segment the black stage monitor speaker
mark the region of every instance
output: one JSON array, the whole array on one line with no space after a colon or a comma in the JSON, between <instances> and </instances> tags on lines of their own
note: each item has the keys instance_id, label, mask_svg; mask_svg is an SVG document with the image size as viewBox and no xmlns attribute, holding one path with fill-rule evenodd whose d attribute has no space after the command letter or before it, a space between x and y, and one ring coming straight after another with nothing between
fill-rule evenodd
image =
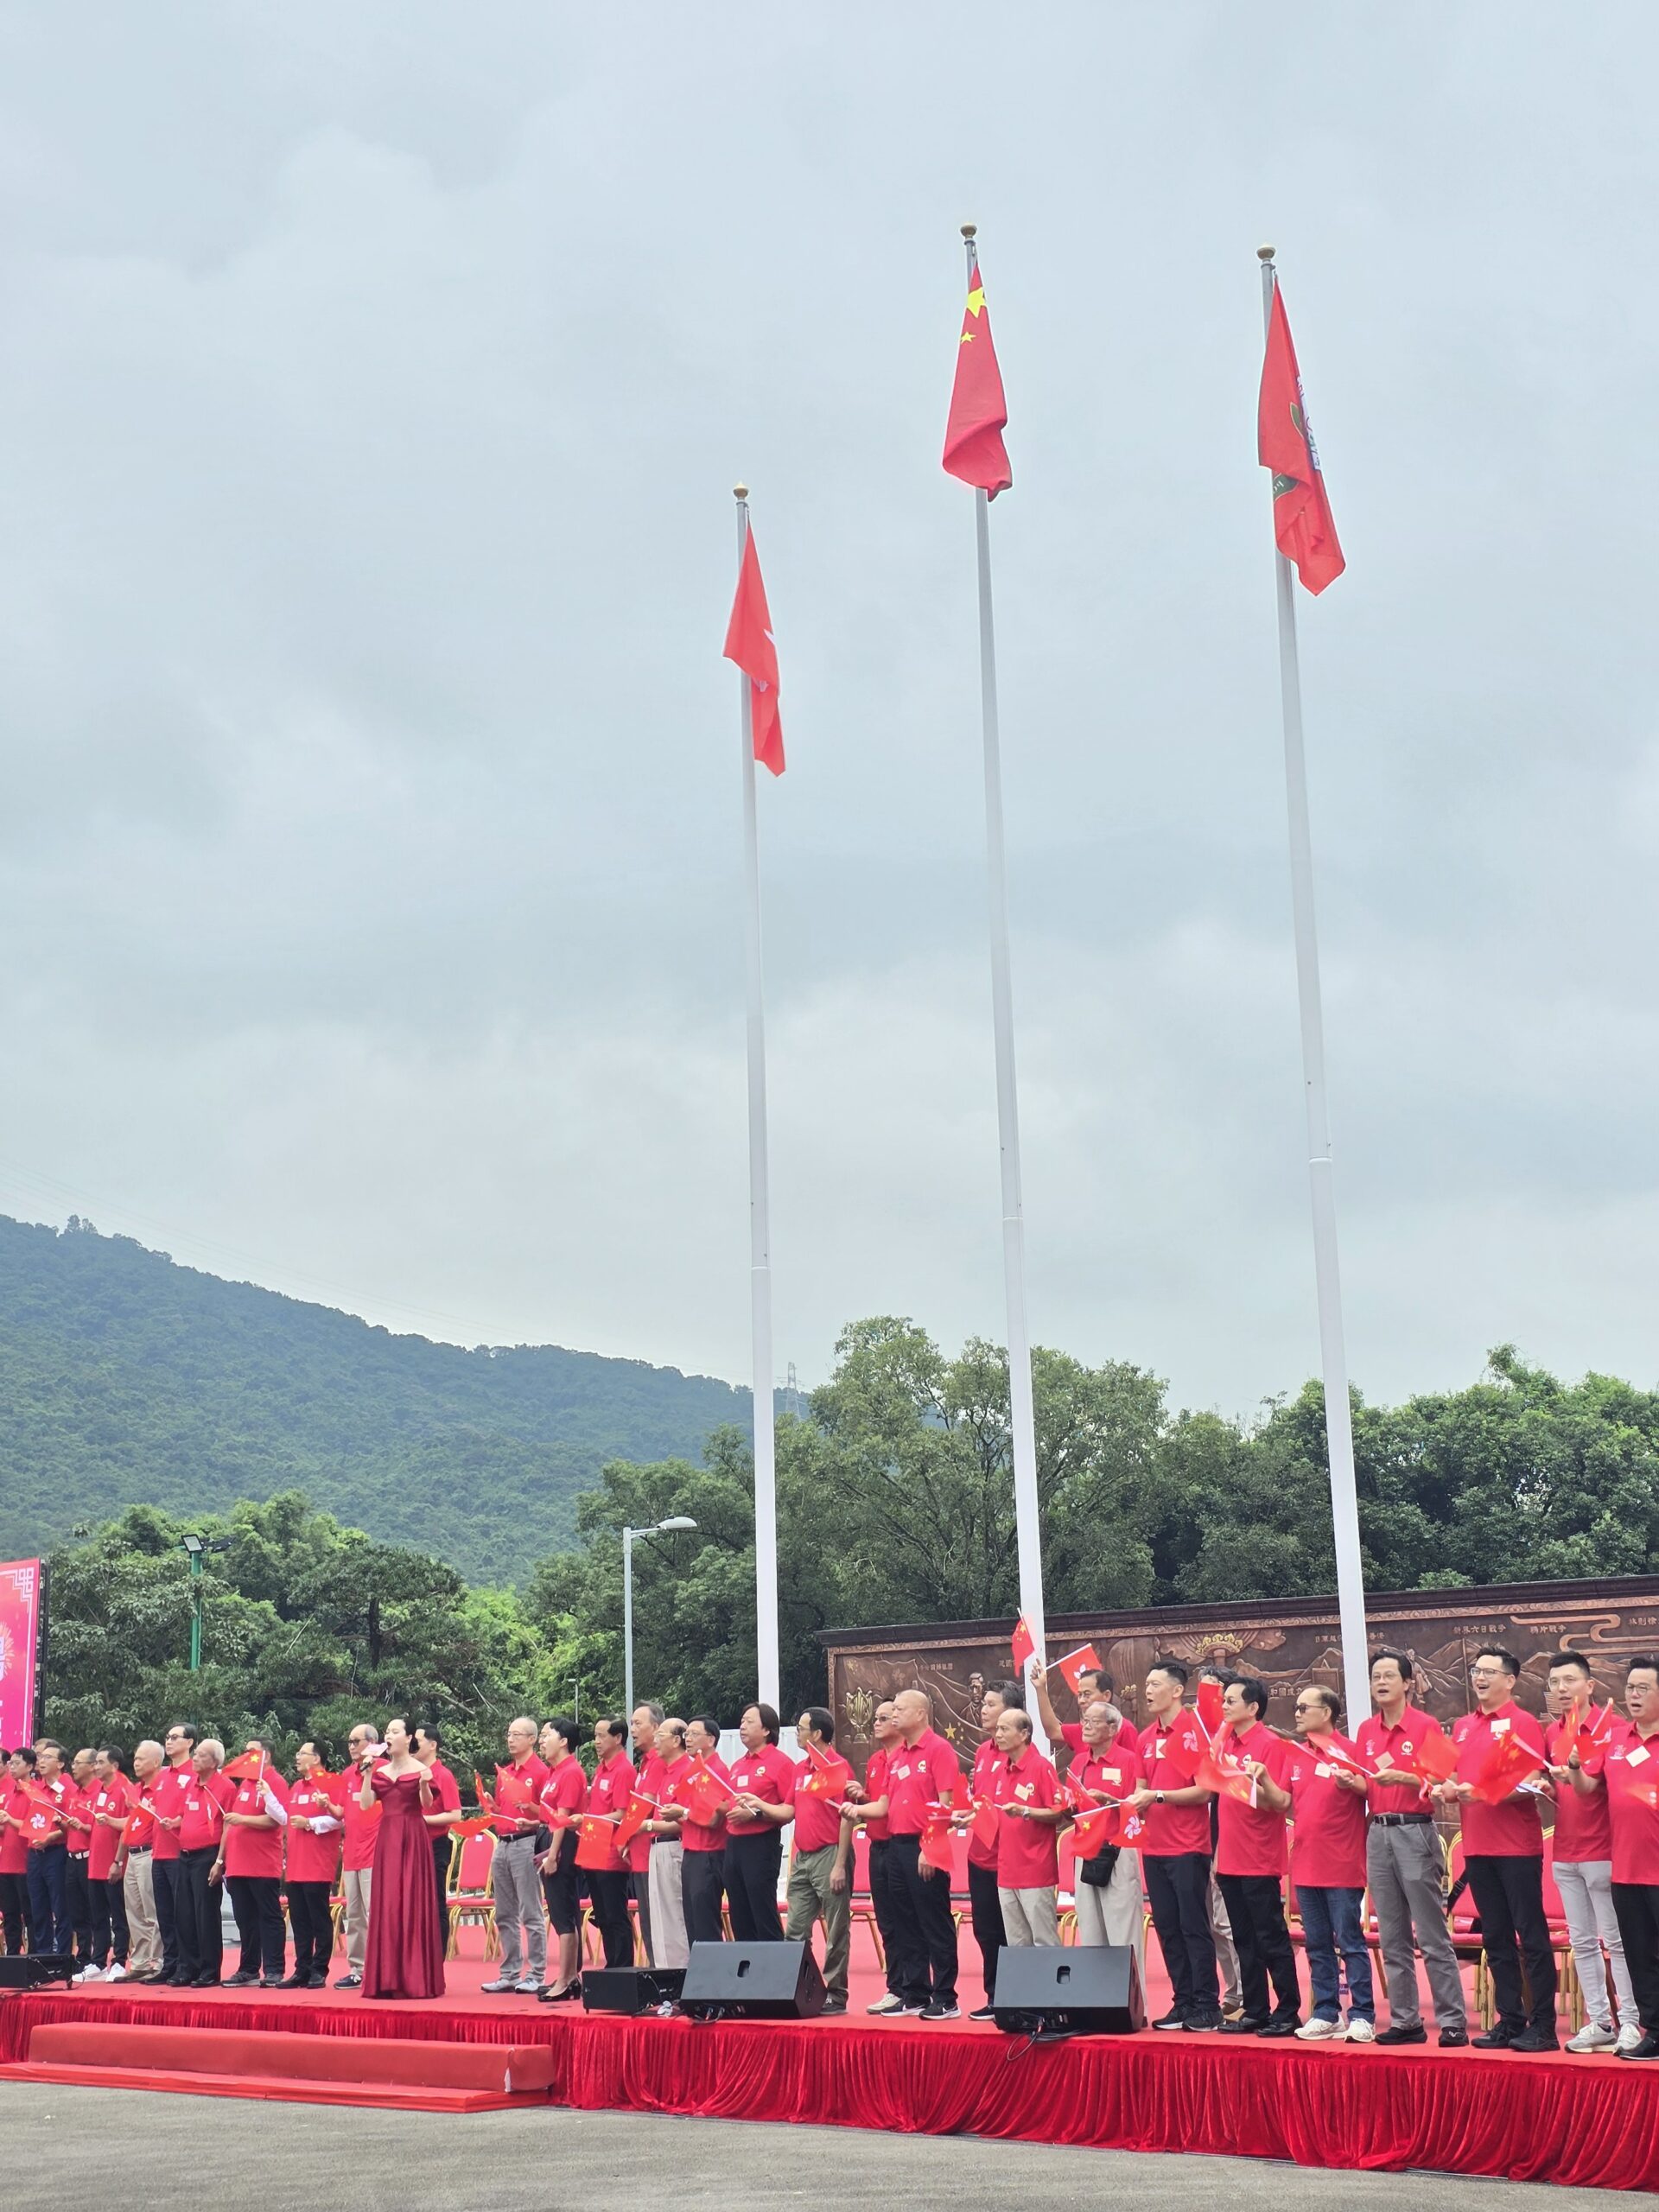
<instances>
[{"instance_id":1,"label":"black stage monitor speaker","mask_svg":"<svg viewBox=\"0 0 1659 2212\"><path fill-rule=\"evenodd\" d=\"M0 1956L0 1990L28 1989L59 1980L69 1985L77 1968L72 1954L44 1953Z\"/></svg>"},{"instance_id":2,"label":"black stage monitor speaker","mask_svg":"<svg viewBox=\"0 0 1659 2212\"><path fill-rule=\"evenodd\" d=\"M582 1999L584 2011L638 2015L651 2012L663 2004L677 2002L685 1977L684 1968L588 1968L582 1974Z\"/></svg>"},{"instance_id":3,"label":"black stage monitor speaker","mask_svg":"<svg viewBox=\"0 0 1659 2212\"><path fill-rule=\"evenodd\" d=\"M827 1992L810 1943L780 1942L745 1943L699 1942L692 1946L680 1998L684 2011L697 2018L807 2018L823 2012Z\"/></svg>"},{"instance_id":4,"label":"black stage monitor speaker","mask_svg":"<svg viewBox=\"0 0 1659 2212\"><path fill-rule=\"evenodd\" d=\"M1133 2033L1147 2026L1144 2002L1135 1953L1128 1946L1045 1947L1006 1945L997 1952L994 2004L996 2026L1010 2032L1069 2031L1078 2033Z\"/></svg>"}]
</instances>

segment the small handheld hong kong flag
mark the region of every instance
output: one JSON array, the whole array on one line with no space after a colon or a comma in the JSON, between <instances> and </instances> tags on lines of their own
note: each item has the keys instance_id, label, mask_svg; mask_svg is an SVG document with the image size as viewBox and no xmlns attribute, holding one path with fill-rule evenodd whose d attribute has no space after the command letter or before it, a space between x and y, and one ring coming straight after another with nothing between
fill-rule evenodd
<instances>
[{"instance_id":1,"label":"small handheld hong kong flag","mask_svg":"<svg viewBox=\"0 0 1659 2212\"><path fill-rule=\"evenodd\" d=\"M149 1806L141 1804L133 1810L122 1830L122 1842L130 1848L149 1843L152 1839L156 1824L152 1810Z\"/></svg>"},{"instance_id":2,"label":"small handheld hong kong flag","mask_svg":"<svg viewBox=\"0 0 1659 2212\"><path fill-rule=\"evenodd\" d=\"M961 331L942 464L946 473L994 498L1012 484L1012 473L1002 435L1007 418L1007 405L976 251L969 267L967 299Z\"/></svg>"},{"instance_id":3,"label":"small handheld hong kong flag","mask_svg":"<svg viewBox=\"0 0 1659 2212\"><path fill-rule=\"evenodd\" d=\"M1206 1677L1198 1683L1196 1694L1196 1710L1198 1720L1206 1737L1213 1742L1222 1728L1224 1717L1224 1693L1221 1684Z\"/></svg>"},{"instance_id":4,"label":"small handheld hong kong flag","mask_svg":"<svg viewBox=\"0 0 1659 2212\"><path fill-rule=\"evenodd\" d=\"M1098 1675L1103 1671L1101 1660L1092 1643L1085 1644L1056 1661L1056 1670L1059 1673L1074 1698L1078 1697L1080 1678L1084 1672L1090 1671Z\"/></svg>"},{"instance_id":5,"label":"small handheld hong kong flag","mask_svg":"<svg viewBox=\"0 0 1659 2212\"><path fill-rule=\"evenodd\" d=\"M1303 585L1312 594L1322 592L1345 568L1306 415L1298 365L1277 278L1273 283L1266 351L1258 404L1258 449L1260 462L1272 472L1274 532L1279 550L1295 569Z\"/></svg>"},{"instance_id":6,"label":"small handheld hong kong flag","mask_svg":"<svg viewBox=\"0 0 1659 2212\"><path fill-rule=\"evenodd\" d=\"M615 1824L610 1815L583 1815L580 1823L575 1863L588 1871L605 1871L612 1866L616 1840Z\"/></svg>"},{"instance_id":7,"label":"small handheld hong kong flag","mask_svg":"<svg viewBox=\"0 0 1659 2212\"><path fill-rule=\"evenodd\" d=\"M1027 1663L1036 1656L1036 1642L1023 1614L1017 1621L1010 1642L1015 1677L1022 1677Z\"/></svg>"},{"instance_id":8,"label":"small handheld hong kong flag","mask_svg":"<svg viewBox=\"0 0 1659 2212\"><path fill-rule=\"evenodd\" d=\"M752 528L746 530L740 575L722 656L735 664L749 680L753 758L776 776L781 776L785 766L779 715L778 659L767 599Z\"/></svg>"}]
</instances>

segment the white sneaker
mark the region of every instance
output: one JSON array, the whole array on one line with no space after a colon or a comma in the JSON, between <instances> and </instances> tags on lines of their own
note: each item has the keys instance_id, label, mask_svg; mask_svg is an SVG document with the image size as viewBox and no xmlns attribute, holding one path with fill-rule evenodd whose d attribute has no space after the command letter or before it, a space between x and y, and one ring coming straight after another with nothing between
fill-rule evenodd
<instances>
[{"instance_id":1,"label":"white sneaker","mask_svg":"<svg viewBox=\"0 0 1659 2212\"><path fill-rule=\"evenodd\" d=\"M1611 2050L1617 2048L1618 2037L1611 2023L1600 2024L1588 2020L1564 2045L1568 2052L1583 2053Z\"/></svg>"},{"instance_id":2,"label":"white sneaker","mask_svg":"<svg viewBox=\"0 0 1659 2212\"><path fill-rule=\"evenodd\" d=\"M1643 2031L1639 2024L1635 2022L1626 2022L1620 2025L1616 2040L1616 2049L1622 2053L1634 2050L1643 2040Z\"/></svg>"},{"instance_id":3,"label":"white sneaker","mask_svg":"<svg viewBox=\"0 0 1659 2212\"><path fill-rule=\"evenodd\" d=\"M127 1970L124 1965L118 1962L111 1965L105 1974L104 1979L111 1983L121 1981L128 1978Z\"/></svg>"},{"instance_id":4,"label":"white sneaker","mask_svg":"<svg viewBox=\"0 0 1659 2212\"><path fill-rule=\"evenodd\" d=\"M537 1996L544 1984L532 1974L521 1979L512 1985L514 1993Z\"/></svg>"},{"instance_id":5,"label":"white sneaker","mask_svg":"<svg viewBox=\"0 0 1659 2212\"><path fill-rule=\"evenodd\" d=\"M1311 2018L1295 2030L1296 2039L1310 2041L1345 2039L1347 2032L1340 2021L1334 2021L1316 2016Z\"/></svg>"},{"instance_id":6,"label":"white sneaker","mask_svg":"<svg viewBox=\"0 0 1659 2212\"><path fill-rule=\"evenodd\" d=\"M77 1984L91 1982L99 1982L104 1979L101 1970L94 1966L87 1966L76 1973L73 1977L73 1980Z\"/></svg>"},{"instance_id":7,"label":"white sneaker","mask_svg":"<svg viewBox=\"0 0 1659 2212\"><path fill-rule=\"evenodd\" d=\"M903 1999L895 1993L891 1993L866 2006L867 2014L880 2017L890 2016L901 2012L905 2009Z\"/></svg>"},{"instance_id":8,"label":"white sneaker","mask_svg":"<svg viewBox=\"0 0 1659 2212\"><path fill-rule=\"evenodd\" d=\"M1363 2018L1351 2016L1346 2027L1346 2039L1351 2043L1370 2044L1376 2042L1376 2031L1372 2022Z\"/></svg>"}]
</instances>

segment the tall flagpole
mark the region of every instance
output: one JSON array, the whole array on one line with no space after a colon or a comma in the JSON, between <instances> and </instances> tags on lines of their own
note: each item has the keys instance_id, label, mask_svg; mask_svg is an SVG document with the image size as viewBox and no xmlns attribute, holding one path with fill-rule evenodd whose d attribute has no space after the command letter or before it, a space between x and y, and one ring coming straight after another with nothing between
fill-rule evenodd
<instances>
[{"instance_id":1,"label":"tall flagpole","mask_svg":"<svg viewBox=\"0 0 1659 2212\"><path fill-rule=\"evenodd\" d=\"M1046 1657L1039 1513L1034 1435L1034 1412L1026 1296L1022 1190L1012 998L1010 944L988 522L988 494L976 487L975 501L992 995L1000 1147L1003 1252L1020 1604L1039 1660ZM976 225L962 226L969 283L976 266ZM1034 1698L1027 1700L1036 1742L1047 1749Z\"/></svg>"},{"instance_id":2,"label":"tall flagpole","mask_svg":"<svg viewBox=\"0 0 1659 2212\"><path fill-rule=\"evenodd\" d=\"M1317 1298L1347 1723L1350 1732L1370 1710L1368 1647L1351 1409L1343 1324L1332 1157L1325 1079L1322 1006L1293 574L1291 563L1275 548L1278 631L1289 836L1289 855L1309 1163ZM1275 277L1273 246L1260 248L1265 330L1270 327Z\"/></svg>"},{"instance_id":3,"label":"tall flagpole","mask_svg":"<svg viewBox=\"0 0 1659 2212\"><path fill-rule=\"evenodd\" d=\"M775 1425L769 1235L769 1195L765 1029L757 803L751 681L740 671L747 913L746 925L753 1401L757 1626L757 1694L776 1709L780 1694L775 1474ZM747 486L735 486L739 575L748 535Z\"/></svg>"}]
</instances>

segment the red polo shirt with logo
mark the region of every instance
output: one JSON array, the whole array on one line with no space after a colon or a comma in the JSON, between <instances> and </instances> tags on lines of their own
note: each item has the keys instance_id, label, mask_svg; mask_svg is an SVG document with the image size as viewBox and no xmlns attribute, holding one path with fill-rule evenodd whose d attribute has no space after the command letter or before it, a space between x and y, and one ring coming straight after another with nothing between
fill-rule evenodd
<instances>
[{"instance_id":1,"label":"red polo shirt with logo","mask_svg":"<svg viewBox=\"0 0 1659 2212\"><path fill-rule=\"evenodd\" d=\"M620 1815L626 1809L635 1782L635 1772L627 1751L620 1749L603 1760L597 1768L588 1795L587 1811L591 1815ZM607 1831L608 1840L606 1865L600 1872L626 1872L626 1862L614 1845L614 1827Z\"/></svg>"},{"instance_id":2,"label":"red polo shirt with logo","mask_svg":"<svg viewBox=\"0 0 1659 2212\"><path fill-rule=\"evenodd\" d=\"M1554 1862L1573 1864L1610 1860L1613 1853L1608 1795L1604 1789L1586 1796L1575 1789L1569 1777L1557 1781L1552 1852ZM1553 1765L1566 1765L1567 1724L1556 1719L1545 1729L1545 1745ZM1604 1771L1605 1753L1592 1759L1589 1771ZM1619 1732L1617 1723L1608 1748Z\"/></svg>"},{"instance_id":3,"label":"red polo shirt with logo","mask_svg":"<svg viewBox=\"0 0 1659 2212\"><path fill-rule=\"evenodd\" d=\"M963 1778L957 1753L945 1738L930 1728L912 1745L899 1744L888 1753L889 1830L893 1835L919 1835L926 1821L928 1803L953 1802Z\"/></svg>"},{"instance_id":4,"label":"red polo shirt with logo","mask_svg":"<svg viewBox=\"0 0 1659 2212\"><path fill-rule=\"evenodd\" d=\"M1475 1798L1459 1806L1465 1851L1470 1855L1542 1856L1543 1835L1539 1798L1532 1794L1510 1796L1494 1806ZM1529 1748L1542 1753L1544 1738L1536 1720L1511 1700L1491 1714L1478 1712L1464 1716L1453 1724L1451 1738L1460 1752L1456 1778L1460 1783L1475 1781L1496 1745L1511 1732Z\"/></svg>"},{"instance_id":5,"label":"red polo shirt with logo","mask_svg":"<svg viewBox=\"0 0 1659 2212\"><path fill-rule=\"evenodd\" d=\"M1253 1807L1223 1792L1217 1798L1218 1828L1216 1870L1218 1874L1251 1878L1283 1877L1287 1866L1286 1815L1262 1801ZM1231 1726L1222 1730L1217 1748L1222 1752L1262 1764L1274 1784L1284 1788L1289 1746L1259 1720L1241 1732Z\"/></svg>"},{"instance_id":6,"label":"red polo shirt with logo","mask_svg":"<svg viewBox=\"0 0 1659 2212\"><path fill-rule=\"evenodd\" d=\"M223 1815L235 1798L237 1785L218 1772L203 1778L194 1777L181 1800L182 1825L179 1832L180 1850L185 1853L217 1846L225 1830Z\"/></svg>"},{"instance_id":7,"label":"red polo shirt with logo","mask_svg":"<svg viewBox=\"0 0 1659 2212\"><path fill-rule=\"evenodd\" d=\"M550 1770L540 1794L540 1806L550 1816L550 1824L556 1831L556 1844L562 1840L563 1831L571 1827L588 1806L588 1779L579 1759L573 1753L562 1758Z\"/></svg>"},{"instance_id":8,"label":"red polo shirt with logo","mask_svg":"<svg viewBox=\"0 0 1659 2212\"><path fill-rule=\"evenodd\" d=\"M811 1852L839 1844L841 1815L833 1808L843 1801L846 1784L853 1778L851 1765L830 1747L819 1747L819 1758L826 1763L829 1770L823 1777L827 1791L805 1787L819 1773L810 1757L796 1767L794 1780L795 1842L797 1853Z\"/></svg>"},{"instance_id":9,"label":"red polo shirt with logo","mask_svg":"<svg viewBox=\"0 0 1659 2212\"><path fill-rule=\"evenodd\" d=\"M164 1766L154 1777L149 1786L150 1800L156 1819L152 1853L153 1861L160 1862L178 1859L181 1847L179 1831L162 1826L164 1819L177 1819L182 1815L184 1796L196 1780L193 1764L187 1754L181 1762Z\"/></svg>"},{"instance_id":10,"label":"red polo shirt with logo","mask_svg":"<svg viewBox=\"0 0 1659 2212\"><path fill-rule=\"evenodd\" d=\"M993 1739L988 1738L976 1749L969 1778L969 1795L973 1803L992 1800L992 1781L1000 1757ZM996 1866L996 1844L985 1844L974 1828L969 1831L968 1856L969 1864L994 1872Z\"/></svg>"},{"instance_id":11,"label":"red polo shirt with logo","mask_svg":"<svg viewBox=\"0 0 1659 2212\"><path fill-rule=\"evenodd\" d=\"M371 1869L374 1862L376 1839L382 1817L381 1805L376 1801L366 1809L359 1802L364 1778L362 1770L353 1763L341 1777L343 1793L341 1810L344 1825L343 1872L360 1872ZM371 1770L381 1763L373 1761Z\"/></svg>"},{"instance_id":12,"label":"red polo shirt with logo","mask_svg":"<svg viewBox=\"0 0 1659 2212\"><path fill-rule=\"evenodd\" d=\"M1335 1778L1340 1769L1325 1755L1330 1749L1357 1758L1356 1745L1332 1731L1324 1738L1303 1737L1289 1751L1284 1783L1292 1796L1290 1866L1292 1884L1297 1887L1364 1889L1366 1883L1367 1796L1349 1789Z\"/></svg>"},{"instance_id":13,"label":"red polo shirt with logo","mask_svg":"<svg viewBox=\"0 0 1659 2212\"><path fill-rule=\"evenodd\" d=\"M124 1822L136 1795L126 1778L118 1773L97 1786L90 1800L93 1822L87 1866L88 1880L107 1880L112 1872L114 1859L120 1847L121 1827L105 1825L105 1815Z\"/></svg>"},{"instance_id":14,"label":"red polo shirt with logo","mask_svg":"<svg viewBox=\"0 0 1659 2212\"><path fill-rule=\"evenodd\" d=\"M658 1804L661 1803L665 1785L665 1768L663 1761L654 1749L648 1753L638 1770L634 1787L638 1792ZM630 1871L635 1873L647 1872L653 1837L641 1831L632 1839L628 1847L628 1863Z\"/></svg>"},{"instance_id":15,"label":"red polo shirt with logo","mask_svg":"<svg viewBox=\"0 0 1659 2212\"><path fill-rule=\"evenodd\" d=\"M886 1795L888 1787L887 1774L890 1754L889 1749L878 1747L871 1754L866 1766L864 1786L867 1800L873 1802ZM889 1815L884 1815L862 1823L866 1837L872 1841L890 1840L892 1831Z\"/></svg>"},{"instance_id":16,"label":"red polo shirt with logo","mask_svg":"<svg viewBox=\"0 0 1659 2212\"><path fill-rule=\"evenodd\" d=\"M1387 1726L1379 1713L1371 1713L1362 1722L1353 1740L1357 1755L1367 1767L1376 1769L1381 1754L1386 1751L1394 1765L1408 1764L1427 1738L1444 1733L1433 1716L1407 1703L1397 1723ZM1374 1781L1370 1786L1367 1801L1370 1813L1417 1814L1429 1811L1421 1780L1394 1783Z\"/></svg>"},{"instance_id":17,"label":"red polo shirt with logo","mask_svg":"<svg viewBox=\"0 0 1659 2212\"><path fill-rule=\"evenodd\" d=\"M76 1856L89 1856L91 1842L92 1801L96 1793L96 1784L85 1789L71 1778L64 1799L64 1809L67 1816L66 1838L68 1852Z\"/></svg>"},{"instance_id":18,"label":"red polo shirt with logo","mask_svg":"<svg viewBox=\"0 0 1659 2212\"><path fill-rule=\"evenodd\" d=\"M1059 1783L1055 1766L1027 1743L1012 1760L1001 1755L992 1776L992 1800L999 1808L996 1872L999 1888L1026 1889L1051 1887L1058 1885L1058 1822L1027 1820L1003 1809L1013 1805L1052 1809L1059 1801Z\"/></svg>"},{"instance_id":19,"label":"red polo shirt with logo","mask_svg":"<svg viewBox=\"0 0 1659 2212\"><path fill-rule=\"evenodd\" d=\"M702 1825L689 1815L680 1825L679 1834L684 1850L690 1853L714 1853L724 1850L724 1821ZM684 1790L696 1761L689 1753L684 1769L677 1771L669 1784L670 1802L687 1805L690 1802ZM729 1781L730 1770L716 1751L703 1755L705 1764L722 1779Z\"/></svg>"},{"instance_id":20,"label":"red polo shirt with logo","mask_svg":"<svg viewBox=\"0 0 1659 2212\"><path fill-rule=\"evenodd\" d=\"M321 1835L293 1827L292 1819L296 1814L308 1820L340 1815L340 1801L338 1794L327 1794L308 1777L302 1777L289 1786L287 1802L291 1821L285 1832L287 1878L293 1882L334 1882L340 1866L341 1830L337 1827Z\"/></svg>"},{"instance_id":21,"label":"red polo shirt with logo","mask_svg":"<svg viewBox=\"0 0 1659 2212\"><path fill-rule=\"evenodd\" d=\"M508 1815L498 1817L491 1823L496 1836L504 1839L532 1833L530 1828L519 1828L518 1821L534 1819L535 1807L550 1771L539 1756L532 1752L522 1760L505 1764L499 1768L499 1774L509 1775L522 1789L528 1802ZM498 1780L496 1802L500 1803Z\"/></svg>"},{"instance_id":22,"label":"red polo shirt with logo","mask_svg":"<svg viewBox=\"0 0 1659 2212\"><path fill-rule=\"evenodd\" d=\"M1151 1719L1137 1748L1147 1789L1173 1790L1190 1786L1206 1745L1194 1712L1184 1707L1165 1724ZM1143 1856L1171 1856L1198 1853L1209 1856L1211 1844L1209 1802L1207 1798L1192 1805L1150 1805L1143 1813L1144 1830L1138 1847Z\"/></svg>"},{"instance_id":23,"label":"red polo shirt with logo","mask_svg":"<svg viewBox=\"0 0 1659 2212\"><path fill-rule=\"evenodd\" d=\"M757 1751L744 1751L730 1767L730 1779L734 1791L753 1796L760 1801L782 1806L792 1802L795 1782L795 1763L775 1745L766 1744ZM760 1820L746 1821L729 1813L726 1823L728 1834L739 1837L761 1833L776 1824Z\"/></svg>"}]
</instances>

